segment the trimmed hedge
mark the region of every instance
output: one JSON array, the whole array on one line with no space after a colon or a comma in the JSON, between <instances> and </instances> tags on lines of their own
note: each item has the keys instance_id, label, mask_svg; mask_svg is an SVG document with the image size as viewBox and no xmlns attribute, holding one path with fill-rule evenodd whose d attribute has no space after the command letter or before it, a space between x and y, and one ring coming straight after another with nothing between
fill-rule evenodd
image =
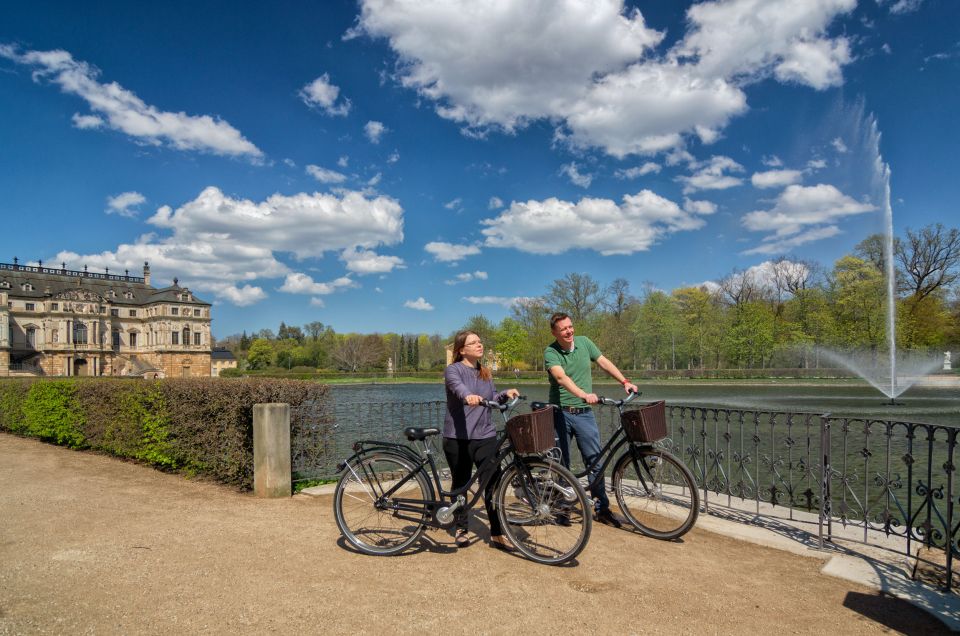
<instances>
[{"instance_id":1,"label":"trimmed hedge","mask_svg":"<svg viewBox=\"0 0 960 636\"><path fill-rule=\"evenodd\" d=\"M319 406L321 425L330 423L326 408L328 394L326 386L314 382L268 379L185 379L145 380L94 378L51 379L26 380L14 379L0 381L0 430L33 437L74 448L88 448L147 463L163 469L177 469L190 474L200 474L243 489L251 489L253 480L253 405L262 402L286 402L293 408L305 405Z\"/></svg>"}]
</instances>

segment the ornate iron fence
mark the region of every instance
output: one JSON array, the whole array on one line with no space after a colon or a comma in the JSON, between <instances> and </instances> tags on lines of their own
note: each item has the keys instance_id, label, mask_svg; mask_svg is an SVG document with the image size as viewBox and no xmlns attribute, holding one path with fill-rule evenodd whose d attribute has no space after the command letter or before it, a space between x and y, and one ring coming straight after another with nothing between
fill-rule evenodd
<instances>
[{"instance_id":1,"label":"ornate iron fence","mask_svg":"<svg viewBox=\"0 0 960 636\"><path fill-rule=\"evenodd\" d=\"M683 460L695 474L705 512L720 507L761 517L801 521L817 525L821 541L853 540L890 549L912 556L920 545L945 552L947 590L952 587L953 564L960 551L960 522L958 490L953 481L958 429L950 427L894 421L831 417L823 414L670 405L668 409L668 437L659 443ZM336 404L333 414L334 427L316 424L316 413L293 419L294 472L303 478L335 478L336 463L350 455L352 443L359 438L403 441L402 430L408 426L442 426L445 402ZM616 408L596 407L602 439L609 439L619 425ZM855 539L848 534L851 527L859 532ZM580 453L573 453L576 464Z\"/></svg>"}]
</instances>

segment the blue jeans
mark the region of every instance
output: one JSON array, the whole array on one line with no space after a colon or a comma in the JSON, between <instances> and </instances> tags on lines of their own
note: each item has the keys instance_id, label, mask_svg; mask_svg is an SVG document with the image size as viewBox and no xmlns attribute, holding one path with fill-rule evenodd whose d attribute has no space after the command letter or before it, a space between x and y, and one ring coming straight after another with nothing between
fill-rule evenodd
<instances>
[{"instance_id":1,"label":"blue jeans","mask_svg":"<svg viewBox=\"0 0 960 636\"><path fill-rule=\"evenodd\" d=\"M554 422L563 465L569 468L570 461L569 438L575 436L584 464L588 466L599 458L601 449L599 430L592 409L580 414L569 413L558 409L554 409ZM604 510L609 508L609 500L605 491L605 479L601 476L590 490L591 495L594 499L596 511ZM588 477L591 482L597 477L599 465L588 473Z\"/></svg>"}]
</instances>

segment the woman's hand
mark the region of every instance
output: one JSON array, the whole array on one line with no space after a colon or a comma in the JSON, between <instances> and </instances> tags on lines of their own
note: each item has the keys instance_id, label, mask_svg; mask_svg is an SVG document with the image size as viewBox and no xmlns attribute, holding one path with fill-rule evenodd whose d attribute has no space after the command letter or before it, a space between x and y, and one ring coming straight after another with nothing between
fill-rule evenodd
<instances>
[{"instance_id":1,"label":"woman's hand","mask_svg":"<svg viewBox=\"0 0 960 636\"><path fill-rule=\"evenodd\" d=\"M517 389L513 388L505 391L505 393L508 399L512 399L518 396L519 396L519 392Z\"/></svg>"},{"instance_id":2,"label":"woman's hand","mask_svg":"<svg viewBox=\"0 0 960 636\"><path fill-rule=\"evenodd\" d=\"M472 406L477 406L482 402L484 398L479 395L473 394L467 396L464 401L467 405Z\"/></svg>"}]
</instances>

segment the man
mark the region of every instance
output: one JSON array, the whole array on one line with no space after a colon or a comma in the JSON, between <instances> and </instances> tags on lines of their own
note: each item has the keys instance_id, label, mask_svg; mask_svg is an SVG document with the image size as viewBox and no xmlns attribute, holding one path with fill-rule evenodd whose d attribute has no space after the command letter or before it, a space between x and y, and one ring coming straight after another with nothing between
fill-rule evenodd
<instances>
[{"instance_id":1,"label":"man","mask_svg":"<svg viewBox=\"0 0 960 636\"><path fill-rule=\"evenodd\" d=\"M556 340L546 348L544 353L545 367L549 375L550 386L549 401L561 408L555 409L555 424L564 466L570 466L569 437L574 436L584 462L588 466L598 458L601 448L598 425L590 405L598 403L599 398L592 390L592 377L591 362L596 362L600 368L621 384L628 393L638 391L637 387L626 378L613 363L603 356L595 344L587 337L574 335L574 327L571 319L566 313L555 313L550 318L551 331ZM590 491L594 500L597 521L616 527L621 527L621 521L611 511L602 476ZM591 481L596 477L596 468L588 474Z\"/></svg>"}]
</instances>

